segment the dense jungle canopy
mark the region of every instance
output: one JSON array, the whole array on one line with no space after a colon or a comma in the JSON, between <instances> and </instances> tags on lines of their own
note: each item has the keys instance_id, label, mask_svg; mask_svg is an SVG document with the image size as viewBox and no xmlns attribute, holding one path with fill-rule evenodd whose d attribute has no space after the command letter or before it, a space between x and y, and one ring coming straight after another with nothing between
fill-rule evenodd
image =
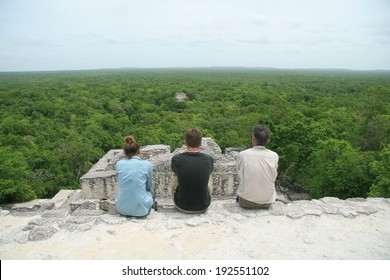
<instances>
[{"instance_id":1,"label":"dense jungle canopy","mask_svg":"<svg viewBox=\"0 0 390 280\"><path fill-rule=\"evenodd\" d=\"M251 130L256 124L268 125L273 133L269 147L280 155L279 174L290 181L300 185L309 191L311 197L335 196L341 198L375 196L390 197L390 71L294 70L222 68L191 69L130 69L85 71L0 73L0 203L10 203L54 196L61 188L79 188L79 178L102 156L110 149L122 147L124 135L133 134L142 145L157 144L170 145L172 149L182 145L184 133L188 127L199 127L206 137L213 137L223 150L227 147L251 147ZM187 93L188 101L180 102L175 97L176 92Z\"/></svg>"}]
</instances>

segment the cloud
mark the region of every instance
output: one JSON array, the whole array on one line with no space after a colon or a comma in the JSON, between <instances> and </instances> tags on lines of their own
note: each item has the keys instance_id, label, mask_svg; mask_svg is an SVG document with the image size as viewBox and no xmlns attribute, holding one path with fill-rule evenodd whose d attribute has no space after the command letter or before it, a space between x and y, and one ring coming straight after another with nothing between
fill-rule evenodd
<instances>
[{"instance_id":1,"label":"cloud","mask_svg":"<svg viewBox=\"0 0 390 280\"><path fill-rule=\"evenodd\" d=\"M238 38L237 37L236 42L246 44L263 45L267 45L271 43L270 39L268 37L264 36L263 37L259 37L245 38Z\"/></svg>"},{"instance_id":2,"label":"cloud","mask_svg":"<svg viewBox=\"0 0 390 280\"><path fill-rule=\"evenodd\" d=\"M38 36L28 35L28 36L16 38L14 41L14 44L19 46L32 47L56 47L60 45L59 43L52 40L48 39L44 37Z\"/></svg>"},{"instance_id":3,"label":"cloud","mask_svg":"<svg viewBox=\"0 0 390 280\"><path fill-rule=\"evenodd\" d=\"M330 60L336 67L347 67L347 58L351 60L350 66L361 64L360 68L369 67L376 63L377 67L390 69L389 54L386 48L390 43L390 0L316 0L298 0L293 2L286 0L261 1L257 0L150 0L146 1L126 0L72 0L62 1L40 0L22 0L0 1L0 53L9 57L13 53L23 56L34 66L34 61L31 54L38 58L50 57L50 68L56 63L58 69L71 66L76 68L79 61L81 68L85 68L86 64L111 67L120 66L180 65L187 66L203 64L208 65L227 64L241 66L256 66L287 67L290 62L292 67L329 65ZM24 67L16 57L14 63L0 61L0 69ZM44 63L37 59L35 63L36 67L44 67ZM94 59L86 59L82 56L86 54Z\"/></svg>"}]
</instances>

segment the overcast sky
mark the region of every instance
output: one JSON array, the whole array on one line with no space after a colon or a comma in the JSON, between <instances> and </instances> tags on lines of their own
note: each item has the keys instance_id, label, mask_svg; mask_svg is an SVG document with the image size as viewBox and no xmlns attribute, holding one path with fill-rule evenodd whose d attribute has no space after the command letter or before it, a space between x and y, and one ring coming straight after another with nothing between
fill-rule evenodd
<instances>
[{"instance_id":1,"label":"overcast sky","mask_svg":"<svg viewBox=\"0 0 390 280\"><path fill-rule=\"evenodd\" d=\"M390 0L204 0L0 0L0 71L63 70L133 67L181 67L226 66L289 68L343 68L361 70L383 69L390 70Z\"/></svg>"}]
</instances>

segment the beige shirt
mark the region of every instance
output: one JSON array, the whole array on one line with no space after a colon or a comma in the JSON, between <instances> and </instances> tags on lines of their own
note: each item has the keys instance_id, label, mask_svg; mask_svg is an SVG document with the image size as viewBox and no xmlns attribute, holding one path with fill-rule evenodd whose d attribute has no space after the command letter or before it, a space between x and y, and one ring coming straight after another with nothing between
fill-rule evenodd
<instances>
[{"instance_id":1,"label":"beige shirt","mask_svg":"<svg viewBox=\"0 0 390 280\"><path fill-rule=\"evenodd\" d=\"M260 204L274 203L276 198L275 183L277 175L278 162L279 158L278 154L262 146L256 146L254 147L240 152L237 158L237 167L239 183L237 194L241 197L249 201Z\"/></svg>"}]
</instances>

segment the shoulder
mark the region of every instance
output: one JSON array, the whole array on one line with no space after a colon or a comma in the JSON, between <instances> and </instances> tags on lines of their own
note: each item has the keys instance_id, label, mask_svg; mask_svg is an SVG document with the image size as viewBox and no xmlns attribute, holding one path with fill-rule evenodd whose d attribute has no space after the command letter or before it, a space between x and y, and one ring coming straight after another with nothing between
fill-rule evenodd
<instances>
[{"instance_id":1,"label":"shoulder","mask_svg":"<svg viewBox=\"0 0 390 280\"><path fill-rule=\"evenodd\" d=\"M148 167L152 167L152 163L148 160L141 160L141 162L144 166Z\"/></svg>"},{"instance_id":2,"label":"shoulder","mask_svg":"<svg viewBox=\"0 0 390 280\"><path fill-rule=\"evenodd\" d=\"M207 160L211 160L214 161L213 157L211 155L203 153L199 153L200 156L209 159Z\"/></svg>"},{"instance_id":3,"label":"shoulder","mask_svg":"<svg viewBox=\"0 0 390 280\"><path fill-rule=\"evenodd\" d=\"M183 158L183 154L179 153L181 154L176 154L172 157L172 161L173 161Z\"/></svg>"},{"instance_id":4,"label":"shoulder","mask_svg":"<svg viewBox=\"0 0 390 280\"><path fill-rule=\"evenodd\" d=\"M254 149L255 148L250 148L245 150L244 150L240 152L239 152L238 156L241 157L243 157L252 153L253 153Z\"/></svg>"},{"instance_id":5,"label":"shoulder","mask_svg":"<svg viewBox=\"0 0 390 280\"><path fill-rule=\"evenodd\" d=\"M279 157L277 153L269 149L266 149L267 152L275 157Z\"/></svg>"},{"instance_id":6,"label":"shoulder","mask_svg":"<svg viewBox=\"0 0 390 280\"><path fill-rule=\"evenodd\" d=\"M183 160L184 157L183 154L177 154L173 156L171 160L171 164L175 165L179 163L178 162L184 161Z\"/></svg>"},{"instance_id":7,"label":"shoulder","mask_svg":"<svg viewBox=\"0 0 390 280\"><path fill-rule=\"evenodd\" d=\"M116 166L120 166L124 164L126 161L122 159L120 160L118 160L115 164Z\"/></svg>"},{"instance_id":8,"label":"shoulder","mask_svg":"<svg viewBox=\"0 0 390 280\"><path fill-rule=\"evenodd\" d=\"M181 153L173 155L172 159L173 158L178 158L184 156L182 155L184 154Z\"/></svg>"}]
</instances>

